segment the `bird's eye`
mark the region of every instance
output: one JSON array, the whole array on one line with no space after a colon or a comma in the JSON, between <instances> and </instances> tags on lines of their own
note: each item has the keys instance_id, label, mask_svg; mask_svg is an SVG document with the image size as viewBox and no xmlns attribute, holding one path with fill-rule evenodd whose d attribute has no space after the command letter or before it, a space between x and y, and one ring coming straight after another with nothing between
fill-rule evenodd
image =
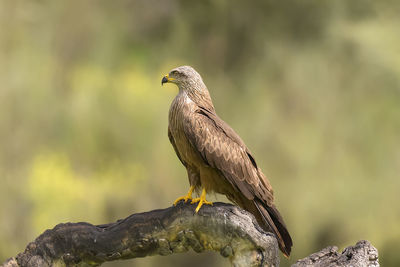
<instances>
[{"instance_id":1,"label":"bird's eye","mask_svg":"<svg viewBox=\"0 0 400 267\"><path fill-rule=\"evenodd\" d=\"M179 74L178 73L178 71L175 70L170 73L173 75Z\"/></svg>"}]
</instances>

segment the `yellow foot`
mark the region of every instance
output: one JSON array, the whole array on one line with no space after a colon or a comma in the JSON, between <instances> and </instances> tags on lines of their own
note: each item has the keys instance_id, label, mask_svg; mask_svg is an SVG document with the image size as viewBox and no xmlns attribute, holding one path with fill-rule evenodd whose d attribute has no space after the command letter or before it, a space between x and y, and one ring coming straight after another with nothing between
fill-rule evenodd
<instances>
[{"instance_id":1,"label":"yellow foot","mask_svg":"<svg viewBox=\"0 0 400 267\"><path fill-rule=\"evenodd\" d=\"M176 206L179 201L184 200L185 204L190 198L191 201L192 197L192 193L194 190L194 186L191 186L187 194L188 195L186 195L182 197L177 198L174 202L173 205Z\"/></svg>"},{"instance_id":2,"label":"yellow foot","mask_svg":"<svg viewBox=\"0 0 400 267\"><path fill-rule=\"evenodd\" d=\"M196 198L192 199L191 204L199 202L195 211L197 213L200 209L203 204L212 205L213 205L213 203L206 200L206 190L203 188L201 196L198 198Z\"/></svg>"}]
</instances>

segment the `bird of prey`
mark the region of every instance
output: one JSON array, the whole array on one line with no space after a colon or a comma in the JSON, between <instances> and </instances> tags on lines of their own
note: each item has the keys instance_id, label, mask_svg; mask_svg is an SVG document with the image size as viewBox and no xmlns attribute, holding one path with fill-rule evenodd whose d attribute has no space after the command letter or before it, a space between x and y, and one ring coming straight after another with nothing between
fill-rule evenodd
<instances>
[{"instance_id":1,"label":"bird of prey","mask_svg":"<svg viewBox=\"0 0 400 267\"><path fill-rule=\"evenodd\" d=\"M214 192L226 195L229 200L253 214L264 229L274 233L278 241L279 247L285 256L289 256L292 245L292 240L282 217L274 204L273 190L268 180L258 166L252 154L235 131L216 114L209 92L200 75L191 66L182 66L171 70L168 74L163 77L161 83L172 83L177 85L179 90L170 107L169 114L168 137L178 157L187 170L190 187L188 194L175 200L174 205L183 200L198 204L196 210L197 213L203 204L213 204L206 200L206 192ZM201 192L201 196L197 198L192 198L192 191Z\"/></svg>"}]
</instances>

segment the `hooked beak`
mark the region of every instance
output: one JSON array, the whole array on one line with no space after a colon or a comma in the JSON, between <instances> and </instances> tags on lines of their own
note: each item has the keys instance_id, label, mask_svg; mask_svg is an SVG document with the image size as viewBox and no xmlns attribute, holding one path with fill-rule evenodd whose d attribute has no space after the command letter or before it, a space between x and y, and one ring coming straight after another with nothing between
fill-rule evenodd
<instances>
[{"instance_id":1,"label":"hooked beak","mask_svg":"<svg viewBox=\"0 0 400 267\"><path fill-rule=\"evenodd\" d=\"M162 78L161 85L164 85L162 84L170 82L176 79L169 77L168 73L167 75L166 75Z\"/></svg>"}]
</instances>

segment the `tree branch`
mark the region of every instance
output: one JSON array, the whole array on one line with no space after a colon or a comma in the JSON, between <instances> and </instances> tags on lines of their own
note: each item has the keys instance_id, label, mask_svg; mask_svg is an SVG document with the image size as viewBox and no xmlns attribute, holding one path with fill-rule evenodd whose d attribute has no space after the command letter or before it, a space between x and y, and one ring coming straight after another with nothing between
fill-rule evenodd
<instances>
[{"instance_id":1,"label":"tree branch","mask_svg":"<svg viewBox=\"0 0 400 267\"><path fill-rule=\"evenodd\" d=\"M344 249L342 253L338 253L338 248L334 246L326 248L303 259L297 261L292 267L302 267L317 266L315 267L324 266L334 267L345 266L362 267L366 266L373 267L379 267L378 256L378 252L376 248L371 245L369 241L364 240L357 242L355 246L350 246Z\"/></svg>"},{"instance_id":2,"label":"tree branch","mask_svg":"<svg viewBox=\"0 0 400 267\"><path fill-rule=\"evenodd\" d=\"M196 205L185 204L181 202L176 207L135 214L114 223L95 226L85 222L60 224L40 235L35 241L30 243L23 252L5 262L1 267L19 267L80 266L89 265L96 266L108 261L127 259L155 255L168 255L187 251L191 248L198 253L208 250L219 252L222 256L230 259L233 266L279 266L279 253L276 239L272 234L264 232L259 226L251 214L233 205L215 202L213 206L204 205L196 215L194 211ZM378 251L367 241L363 240L339 253L337 247L328 247L303 259L297 261L292 267L325 266L379 266L378 257Z\"/></svg>"},{"instance_id":3,"label":"tree branch","mask_svg":"<svg viewBox=\"0 0 400 267\"><path fill-rule=\"evenodd\" d=\"M188 251L191 248L198 253L207 250L217 251L223 256L229 258L234 266L279 266L279 253L276 239L272 234L264 232L259 226L251 214L233 205L222 203L216 203L212 206L204 205L197 214L194 213L195 205L181 203L176 206L165 209L135 214L114 223L95 226L85 222L60 224L50 230L47 230L27 246L25 251L10 259L1 266L27 266L32 267L62 265L71 266L88 264L95 266L107 261L157 255L166 255Z\"/></svg>"}]
</instances>

